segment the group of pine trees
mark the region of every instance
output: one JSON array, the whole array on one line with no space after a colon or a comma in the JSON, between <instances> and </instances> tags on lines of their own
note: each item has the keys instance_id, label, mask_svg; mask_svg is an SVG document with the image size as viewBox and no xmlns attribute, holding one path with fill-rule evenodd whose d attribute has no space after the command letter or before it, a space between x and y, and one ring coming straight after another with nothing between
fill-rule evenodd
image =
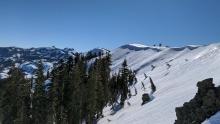
<instances>
[{"instance_id":1,"label":"group of pine trees","mask_svg":"<svg viewBox=\"0 0 220 124\"><path fill-rule=\"evenodd\" d=\"M1 95L0 104L0 121L4 124L79 124L83 123L92 124L96 123L98 119L103 116L103 108L108 105L113 105L118 102L122 107L126 99L131 97L130 87L136 82L135 74L128 68L126 60L124 62L118 74L110 76L111 55L107 52L104 56L100 54L98 57L89 60L81 54L75 54L75 57L70 57L65 60L60 60L57 66L53 69L51 73L46 76L45 77L43 63L39 61L38 69L34 78L30 79L26 78L20 69L13 67L9 73L9 78L1 81L2 86L0 86L1 90L0 95ZM45 85L45 80L51 81L50 85Z\"/></svg>"},{"instance_id":2,"label":"group of pine trees","mask_svg":"<svg viewBox=\"0 0 220 124\"><path fill-rule=\"evenodd\" d=\"M122 62L122 66L119 71L119 72L113 75L110 82L110 90L112 94L111 99L111 103L119 103L123 108L125 100L129 97L130 98L132 96L130 88L135 85L137 82L137 78L136 80L135 74L132 70L128 68L127 62L125 59L123 63Z\"/></svg>"}]
</instances>

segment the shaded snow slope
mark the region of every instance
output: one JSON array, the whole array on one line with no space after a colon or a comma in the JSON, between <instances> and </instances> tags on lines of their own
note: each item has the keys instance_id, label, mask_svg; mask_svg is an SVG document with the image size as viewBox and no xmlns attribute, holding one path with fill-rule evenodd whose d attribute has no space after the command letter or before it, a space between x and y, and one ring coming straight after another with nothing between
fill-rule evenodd
<instances>
[{"instance_id":1,"label":"shaded snow slope","mask_svg":"<svg viewBox=\"0 0 220 124\"><path fill-rule=\"evenodd\" d=\"M130 68L136 71L138 82L135 86L138 90L138 95L133 97L127 101L132 105L129 106L127 105L122 109L115 114L114 115L110 115L111 112L108 106L104 110L104 117L97 123L102 124L173 124L176 118L175 108L183 105L183 103L188 101L193 98L197 91L197 87L196 86L197 82L210 77L214 78L214 83L218 86L220 83L220 43L218 43L205 46L198 46L192 45L184 47L169 48L167 47L152 47L148 46L136 45L131 44L120 47L112 51L112 56L113 60L112 69L113 72L117 71L124 59L126 58L128 62ZM143 93L150 92L150 86L149 79L145 79L144 73L149 76L151 76L158 90L154 94L154 99L150 102L141 107L142 100L141 98ZM142 89L141 80L145 84L146 90Z\"/></svg>"},{"instance_id":2,"label":"shaded snow slope","mask_svg":"<svg viewBox=\"0 0 220 124\"><path fill-rule=\"evenodd\" d=\"M201 124L219 124L220 122L220 112L217 113L209 119L208 119Z\"/></svg>"},{"instance_id":3,"label":"shaded snow slope","mask_svg":"<svg viewBox=\"0 0 220 124\"><path fill-rule=\"evenodd\" d=\"M99 53L104 54L109 51L109 50L102 48L95 48L89 51L90 52L93 54L98 55L101 54ZM86 54L86 53L85 52L85 54Z\"/></svg>"}]
</instances>

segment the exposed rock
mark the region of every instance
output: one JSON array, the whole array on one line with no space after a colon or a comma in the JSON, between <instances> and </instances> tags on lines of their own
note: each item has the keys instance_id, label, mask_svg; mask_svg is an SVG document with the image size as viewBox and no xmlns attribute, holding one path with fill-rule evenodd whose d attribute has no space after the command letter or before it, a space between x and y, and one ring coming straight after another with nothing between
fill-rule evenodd
<instances>
[{"instance_id":1,"label":"exposed rock","mask_svg":"<svg viewBox=\"0 0 220 124\"><path fill-rule=\"evenodd\" d=\"M142 105L143 105L150 101L150 97L149 94L145 93L142 95L142 102L143 100Z\"/></svg>"},{"instance_id":2,"label":"exposed rock","mask_svg":"<svg viewBox=\"0 0 220 124\"><path fill-rule=\"evenodd\" d=\"M193 99L188 102L184 103L183 107L177 107L176 109L176 113L177 119L175 122L175 124L200 124L208 118L209 118L220 110L220 89L219 87L215 87L213 83L213 79L211 78L210 78L202 81L198 82L197 86L198 88L198 92Z\"/></svg>"}]
</instances>

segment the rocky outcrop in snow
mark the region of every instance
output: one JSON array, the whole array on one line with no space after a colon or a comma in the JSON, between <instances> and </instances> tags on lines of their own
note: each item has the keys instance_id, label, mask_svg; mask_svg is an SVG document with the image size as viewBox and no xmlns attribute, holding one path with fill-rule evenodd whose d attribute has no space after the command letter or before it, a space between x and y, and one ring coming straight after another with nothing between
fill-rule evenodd
<instances>
[{"instance_id":1,"label":"rocky outcrop in snow","mask_svg":"<svg viewBox=\"0 0 220 124\"><path fill-rule=\"evenodd\" d=\"M215 87L213 83L213 79L211 78L198 82L197 87L198 87L198 91L193 99L188 102L184 103L183 107L180 107L176 108L176 111L177 119L175 122L175 124L200 124L205 120L213 115L219 111L220 111L220 87Z\"/></svg>"},{"instance_id":2,"label":"rocky outcrop in snow","mask_svg":"<svg viewBox=\"0 0 220 124\"><path fill-rule=\"evenodd\" d=\"M212 77L216 86L220 85L220 58L220 43L213 44L204 46L193 46L193 45L182 47L161 47L161 48L152 46L132 45L125 45L116 49L112 51L112 69L113 73L117 71L124 59L127 59L128 65L132 70L136 70L136 75L138 82L135 86L138 92L136 96L134 96L127 100L130 104L119 111L115 114L111 115L107 106L104 110L104 117L97 123L102 124L143 124L147 123L152 124L172 124L175 122L176 118L175 108L181 106L186 102L191 100L195 95L197 91L196 85L198 81L211 77ZM146 75L152 77L153 81L157 87L157 90L154 94L154 99L148 103L141 107L142 99L142 94L151 92L150 84L149 80L144 80ZM143 83L146 89L141 88ZM151 65L156 67L152 70ZM107 120L111 120L110 122ZM135 90L131 91L134 92Z\"/></svg>"}]
</instances>

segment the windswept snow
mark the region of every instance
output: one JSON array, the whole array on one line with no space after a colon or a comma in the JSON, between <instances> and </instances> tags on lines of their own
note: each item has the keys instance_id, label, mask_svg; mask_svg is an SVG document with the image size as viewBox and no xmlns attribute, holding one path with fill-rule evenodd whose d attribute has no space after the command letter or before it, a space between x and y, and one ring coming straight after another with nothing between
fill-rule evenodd
<instances>
[{"instance_id":1,"label":"windswept snow","mask_svg":"<svg viewBox=\"0 0 220 124\"><path fill-rule=\"evenodd\" d=\"M124 49L126 49L135 51L146 50L150 49L156 51L160 51L166 48L166 47L152 46L147 46L139 44L126 44L128 45L124 45L119 48Z\"/></svg>"},{"instance_id":2,"label":"windswept snow","mask_svg":"<svg viewBox=\"0 0 220 124\"><path fill-rule=\"evenodd\" d=\"M141 44L129 44L129 45L137 47L143 47L141 48L147 47L148 47L148 46Z\"/></svg>"},{"instance_id":3,"label":"windswept snow","mask_svg":"<svg viewBox=\"0 0 220 124\"><path fill-rule=\"evenodd\" d=\"M97 123L102 124L173 124L176 118L175 108L182 106L184 102L188 102L189 100L193 98L197 91L197 87L196 86L197 82L207 78L214 78L214 83L218 86L220 83L220 43L203 46L198 46L192 45L184 47L175 48L161 47L144 47L140 45L125 45L114 50L112 53L113 62L112 67L112 71L116 72L125 58L127 60L130 68L136 71L138 82L135 86L138 90L138 95L133 97L126 101L131 104L130 106L126 105L123 109L119 110L116 114L110 115L111 112L109 106L104 109L104 117ZM153 94L154 98L151 102L148 103L141 107L142 100L141 98L143 93L150 92L150 86L149 79L144 80L145 78L144 74L151 76L158 90ZM146 90L142 89L141 80L145 84ZM155 67L152 71L152 64Z\"/></svg>"}]
</instances>

